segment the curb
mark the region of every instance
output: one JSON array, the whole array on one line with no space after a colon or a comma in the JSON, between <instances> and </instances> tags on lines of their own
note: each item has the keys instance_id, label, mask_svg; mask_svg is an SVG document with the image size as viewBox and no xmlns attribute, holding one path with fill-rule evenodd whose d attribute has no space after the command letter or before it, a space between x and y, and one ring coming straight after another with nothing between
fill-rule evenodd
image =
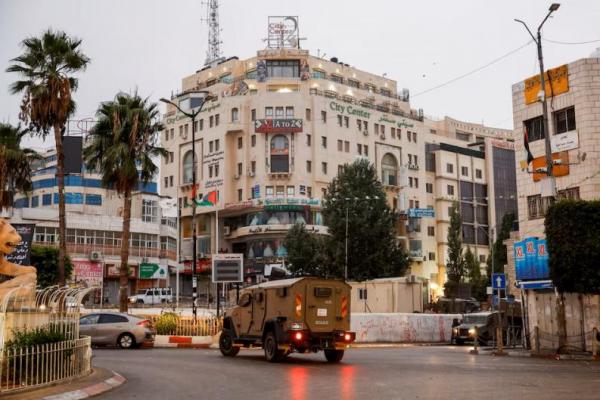
<instances>
[{"instance_id":1,"label":"curb","mask_svg":"<svg viewBox=\"0 0 600 400\"><path fill-rule=\"evenodd\" d=\"M113 376L103 381L85 388L60 394L43 397L42 400L68 400L83 399L98 395L106 392L122 385L126 380L123 376L113 371L112 370Z\"/></svg>"},{"instance_id":2,"label":"curb","mask_svg":"<svg viewBox=\"0 0 600 400\"><path fill-rule=\"evenodd\" d=\"M215 339L213 336L178 336L160 335L156 335L153 346L155 348L186 348L205 349L209 348L214 343Z\"/></svg>"}]
</instances>

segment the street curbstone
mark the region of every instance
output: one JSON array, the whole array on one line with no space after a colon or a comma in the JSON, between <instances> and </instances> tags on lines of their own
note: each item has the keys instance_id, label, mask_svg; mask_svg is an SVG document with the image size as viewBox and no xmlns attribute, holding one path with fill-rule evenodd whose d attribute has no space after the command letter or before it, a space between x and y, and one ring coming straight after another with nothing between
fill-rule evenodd
<instances>
[{"instance_id":1,"label":"street curbstone","mask_svg":"<svg viewBox=\"0 0 600 400\"><path fill-rule=\"evenodd\" d=\"M43 397L42 400L74 400L83 399L99 395L119 386L126 382L126 379L121 375L111 370L113 376L101 382L92 385L85 388L59 394Z\"/></svg>"}]
</instances>

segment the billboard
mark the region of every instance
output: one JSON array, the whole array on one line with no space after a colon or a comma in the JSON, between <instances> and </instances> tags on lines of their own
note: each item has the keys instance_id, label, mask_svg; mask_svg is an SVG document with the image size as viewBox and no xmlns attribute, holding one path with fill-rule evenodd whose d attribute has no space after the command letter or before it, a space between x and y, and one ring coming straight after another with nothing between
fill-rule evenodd
<instances>
[{"instance_id":1,"label":"billboard","mask_svg":"<svg viewBox=\"0 0 600 400\"><path fill-rule=\"evenodd\" d=\"M24 265L30 265L31 245L34 233L35 224L11 224L16 231L21 237L22 240L20 244L15 247L14 251L10 254L5 256L6 260L15 264Z\"/></svg>"},{"instance_id":2,"label":"billboard","mask_svg":"<svg viewBox=\"0 0 600 400\"><path fill-rule=\"evenodd\" d=\"M65 174L81 174L82 162L82 136L64 136L63 139L64 156L64 160Z\"/></svg>"},{"instance_id":3,"label":"billboard","mask_svg":"<svg viewBox=\"0 0 600 400\"><path fill-rule=\"evenodd\" d=\"M552 97L569 91L568 69L568 65L564 65L559 67L547 70L544 75L545 81L545 89L546 97ZM538 102L538 94L541 90L540 75L536 75L525 80L525 86L524 95L526 104L530 104Z\"/></svg>"},{"instance_id":4,"label":"billboard","mask_svg":"<svg viewBox=\"0 0 600 400\"><path fill-rule=\"evenodd\" d=\"M92 261L86 259L84 260L72 260L73 268L73 276L74 281L78 283L84 283L87 287L96 286L101 286L103 278L103 268L101 263Z\"/></svg>"},{"instance_id":5,"label":"billboard","mask_svg":"<svg viewBox=\"0 0 600 400\"><path fill-rule=\"evenodd\" d=\"M546 240L532 237L519 242L515 242L514 247L514 251L516 275L516 280L537 280L549 278L549 270L548 263L549 257L547 249Z\"/></svg>"},{"instance_id":6,"label":"billboard","mask_svg":"<svg viewBox=\"0 0 600 400\"><path fill-rule=\"evenodd\" d=\"M167 267L156 263L141 263L138 270L140 279L164 279L168 277L167 272Z\"/></svg>"},{"instance_id":7,"label":"billboard","mask_svg":"<svg viewBox=\"0 0 600 400\"><path fill-rule=\"evenodd\" d=\"M303 128L302 119L257 119L255 122L255 132L260 133L281 133L302 132Z\"/></svg>"},{"instance_id":8,"label":"billboard","mask_svg":"<svg viewBox=\"0 0 600 400\"><path fill-rule=\"evenodd\" d=\"M268 21L267 48L299 48L299 33L298 16L269 16Z\"/></svg>"},{"instance_id":9,"label":"billboard","mask_svg":"<svg viewBox=\"0 0 600 400\"><path fill-rule=\"evenodd\" d=\"M243 254L214 254L212 258L212 279L213 283L222 282L243 282Z\"/></svg>"}]
</instances>

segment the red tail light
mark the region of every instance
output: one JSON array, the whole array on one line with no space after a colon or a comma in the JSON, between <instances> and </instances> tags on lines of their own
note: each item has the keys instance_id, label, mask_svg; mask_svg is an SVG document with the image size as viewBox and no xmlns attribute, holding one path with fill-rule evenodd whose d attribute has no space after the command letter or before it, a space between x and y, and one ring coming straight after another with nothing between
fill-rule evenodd
<instances>
[{"instance_id":1,"label":"red tail light","mask_svg":"<svg viewBox=\"0 0 600 400\"><path fill-rule=\"evenodd\" d=\"M303 333L301 332L296 332L294 335L294 339L298 341L302 340L303 338Z\"/></svg>"},{"instance_id":2,"label":"red tail light","mask_svg":"<svg viewBox=\"0 0 600 400\"><path fill-rule=\"evenodd\" d=\"M344 340L347 341L351 341L352 339L352 335L348 333L347 332L344 336Z\"/></svg>"},{"instance_id":3,"label":"red tail light","mask_svg":"<svg viewBox=\"0 0 600 400\"><path fill-rule=\"evenodd\" d=\"M150 327L150 321L148 320L143 320L139 322L135 325L146 327Z\"/></svg>"}]
</instances>

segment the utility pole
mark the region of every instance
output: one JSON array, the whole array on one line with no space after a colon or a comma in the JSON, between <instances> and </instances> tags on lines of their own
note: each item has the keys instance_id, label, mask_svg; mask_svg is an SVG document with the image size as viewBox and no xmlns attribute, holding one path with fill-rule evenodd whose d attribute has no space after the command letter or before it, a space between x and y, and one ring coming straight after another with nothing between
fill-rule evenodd
<instances>
[{"instance_id":1,"label":"utility pole","mask_svg":"<svg viewBox=\"0 0 600 400\"><path fill-rule=\"evenodd\" d=\"M192 312L195 320L197 316L197 301L198 297L197 288L197 238L196 215L197 174L197 160L195 148L195 128L196 116L201 112L204 105L209 100L213 98L208 91L197 91L196 94L201 94L204 96L199 106L196 111L186 112L181 109L178 104L161 97L160 101L173 106L180 112L191 119L192 141L192 183L193 187L192 191L193 195L192 204L192 244L193 248L192 253L192 295L193 299L192 308Z\"/></svg>"},{"instance_id":2,"label":"utility pole","mask_svg":"<svg viewBox=\"0 0 600 400\"><path fill-rule=\"evenodd\" d=\"M554 11L555 11L560 7L560 3L553 3L549 8L549 12L538 27L537 32L537 38L532 32L524 21L517 19L515 21L523 24L537 46L538 57L540 72L540 94L542 103L543 117L543 129L545 145L546 164L547 166L546 171L550 184L551 196L553 199L556 195L556 185L555 178L553 174L553 162L552 157L551 142L549 134L549 125L547 105L547 101L545 79L545 73L543 61L541 30L544 24ZM552 84L550 80L550 85Z\"/></svg>"}]
</instances>

